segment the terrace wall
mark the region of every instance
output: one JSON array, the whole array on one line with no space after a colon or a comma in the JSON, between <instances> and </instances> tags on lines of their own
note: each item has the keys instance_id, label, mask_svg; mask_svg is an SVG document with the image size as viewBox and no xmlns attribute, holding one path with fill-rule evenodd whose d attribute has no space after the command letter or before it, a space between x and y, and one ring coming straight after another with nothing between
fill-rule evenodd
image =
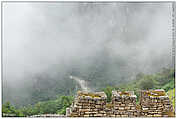
<instances>
[{"instance_id":1,"label":"terrace wall","mask_svg":"<svg viewBox=\"0 0 177 119\"><path fill-rule=\"evenodd\" d=\"M173 107L170 101L168 96L167 95L163 95L164 91L165 90L158 90L154 91L141 91L140 106L141 104L141 116L144 117L167 117L173 114L170 113L173 112ZM151 94L156 93L156 95L153 95Z\"/></svg>"},{"instance_id":2,"label":"terrace wall","mask_svg":"<svg viewBox=\"0 0 177 119\"><path fill-rule=\"evenodd\" d=\"M141 91L140 94L140 104L136 104L137 95L134 95L134 92L128 91L123 92L115 91L112 92L112 101L109 103L105 102L107 98L104 92L98 92L94 93L84 92L79 91L73 103L70 108L67 109L67 115L65 116L74 117L169 117L174 116L173 109L173 107L169 99L164 90L151 90L149 91Z\"/></svg>"}]
</instances>

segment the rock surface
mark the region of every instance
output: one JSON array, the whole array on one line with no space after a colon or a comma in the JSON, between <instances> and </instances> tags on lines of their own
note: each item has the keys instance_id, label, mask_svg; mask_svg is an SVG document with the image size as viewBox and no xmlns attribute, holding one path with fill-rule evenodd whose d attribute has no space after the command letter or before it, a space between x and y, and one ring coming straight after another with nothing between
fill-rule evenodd
<instances>
[{"instance_id":1,"label":"rock surface","mask_svg":"<svg viewBox=\"0 0 177 119\"><path fill-rule=\"evenodd\" d=\"M173 107L169 99L164 90L159 89L157 90L140 91L140 104L136 104L137 96L133 94L135 93L132 91L126 91L122 92L118 91L112 91L112 101L109 103L106 102L107 98L106 94L103 92L89 93L91 92L83 92L79 91L75 99L70 108L67 108L67 115L65 116L72 117L173 117L174 115L173 111Z\"/></svg>"}]
</instances>

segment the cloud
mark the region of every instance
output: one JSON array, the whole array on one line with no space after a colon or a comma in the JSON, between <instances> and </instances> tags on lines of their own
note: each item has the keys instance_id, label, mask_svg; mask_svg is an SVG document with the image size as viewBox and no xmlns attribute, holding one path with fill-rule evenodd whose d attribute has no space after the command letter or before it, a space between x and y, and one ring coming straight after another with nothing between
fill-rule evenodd
<instances>
[{"instance_id":1,"label":"cloud","mask_svg":"<svg viewBox=\"0 0 177 119\"><path fill-rule=\"evenodd\" d=\"M62 3L58 2L44 3L7 3L3 3L3 80L9 82L8 85L14 85L10 82L17 82L27 80L33 80L28 76L42 73L46 73L51 76L59 74L61 77L69 72L73 69L77 69L81 74L87 77L97 68L101 71L103 70L108 74L108 78L111 77L118 79L123 76L132 76L139 72L152 73L158 71L163 67L168 67L172 66L171 47L172 49L172 35L171 31L172 23L172 3L111 3L93 3L95 2L87 3ZM105 70L102 65L105 65Z\"/></svg>"}]
</instances>

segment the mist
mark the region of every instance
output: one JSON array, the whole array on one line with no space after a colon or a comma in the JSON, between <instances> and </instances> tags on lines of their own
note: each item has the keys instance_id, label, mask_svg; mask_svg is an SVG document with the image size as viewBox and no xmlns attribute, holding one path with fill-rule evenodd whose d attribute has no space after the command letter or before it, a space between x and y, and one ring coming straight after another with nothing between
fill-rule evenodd
<instances>
[{"instance_id":1,"label":"mist","mask_svg":"<svg viewBox=\"0 0 177 119\"><path fill-rule=\"evenodd\" d=\"M30 94L27 88L36 83L35 80L36 75L42 75L45 77L50 77L49 82L56 80L70 80L68 76L72 75L80 77L84 80L89 80L94 88L94 80L101 80L97 75L98 79L92 76L99 72L100 75L104 75L100 72L103 72L107 79L106 85L116 84L123 80L129 80L137 74L141 72L149 74L152 73L157 72L164 67L172 67L172 17L172 3L121 3L117 2L113 3L72 2L50 2L43 3L27 2L4 2L3 5L3 83L3 100L12 100L13 97L19 96L22 90L24 91L23 96L27 98ZM17 91L14 95L13 91Z\"/></svg>"}]
</instances>

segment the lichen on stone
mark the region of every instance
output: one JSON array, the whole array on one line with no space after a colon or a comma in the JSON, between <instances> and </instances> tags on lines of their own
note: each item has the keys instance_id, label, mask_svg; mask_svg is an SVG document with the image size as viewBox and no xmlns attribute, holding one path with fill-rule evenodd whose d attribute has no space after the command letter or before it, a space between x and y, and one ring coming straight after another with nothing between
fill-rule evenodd
<instances>
[{"instance_id":1,"label":"lichen on stone","mask_svg":"<svg viewBox=\"0 0 177 119\"><path fill-rule=\"evenodd\" d=\"M106 108L110 108L109 109L113 108L114 105L111 103L107 103L106 106Z\"/></svg>"},{"instance_id":2,"label":"lichen on stone","mask_svg":"<svg viewBox=\"0 0 177 119\"><path fill-rule=\"evenodd\" d=\"M98 94L88 92L84 92L78 91L78 96L80 96L84 97L88 96L92 98L100 98L102 97Z\"/></svg>"},{"instance_id":3,"label":"lichen on stone","mask_svg":"<svg viewBox=\"0 0 177 119\"><path fill-rule=\"evenodd\" d=\"M131 94L130 93L126 91L123 91L118 94L121 96L125 95L126 96L130 96Z\"/></svg>"},{"instance_id":4,"label":"lichen on stone","mask_svg":"<svg viewBox=\"0 0 177 119\"><path fill-rule=\"evenodd\" d=\"M150 96L155 97L166 96L166 95L165 91L161 90L150 90L145 92L144 93L144 94Z\"/></svg>"},{"instance_id":5,"label":"lichen on stone","mask_svg":"<svg viewBox=\"0 0 177 119\"><path fill-rule=\"evenodd\" d=\"M175 117L175 113L171 111L168 111L163 113L164 115L168 115L168 117Z\"/></svg>"}]
</instances>

